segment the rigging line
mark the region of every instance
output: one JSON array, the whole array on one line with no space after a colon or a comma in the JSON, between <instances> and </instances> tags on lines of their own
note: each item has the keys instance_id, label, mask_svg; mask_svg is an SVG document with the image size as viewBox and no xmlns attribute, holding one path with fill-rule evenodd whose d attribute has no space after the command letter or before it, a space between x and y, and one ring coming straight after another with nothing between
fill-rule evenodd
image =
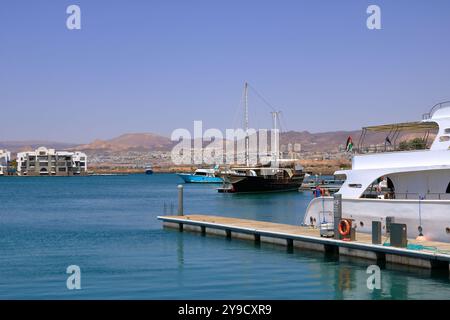
<instances>
[{"instance_id":1,"label":"rigging line","mask_svg":"<svg viewBox=\"0 0 450 320\"><path fill-rule=\"evenodd\" d=\"M248 84L248 86L262 101L271 109L275 112L276 111L274 107L257 91L252 85Z\"/></svg>"},{"instance_id":2,"label":"rigging line","mask_svg":"<svg viewBox=\"0 0 450 320\"><path fill-rule=\"evenodd\" d=\"M272 111L273 112L278 112L281 116L283 115L281 111L276 111L276 110L272 104L268 102L268 100L263 97L252 85L248 83L248 87L266 104ZM284 117L278 117L278 124L280 128L280 132L284 132L284 130L283 129L288 127L285 124ZM282 122L283 120L283 126L282 124L281 120Z\"/></svg>"}]
</instances>

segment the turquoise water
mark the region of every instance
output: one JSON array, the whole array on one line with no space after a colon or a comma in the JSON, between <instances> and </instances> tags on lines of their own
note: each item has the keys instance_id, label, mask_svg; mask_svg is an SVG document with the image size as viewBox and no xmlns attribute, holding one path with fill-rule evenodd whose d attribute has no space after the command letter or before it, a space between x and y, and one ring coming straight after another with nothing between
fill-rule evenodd
<instances>
[{"instance_id":1,"label":"turquoise water","mask_svg":"<svg viewBox=\"0 0 450 320\"><path fill-rule=\"evenodd\" d=\"M241 299L448 299L450 295L450 283L448 277L418 269L392 268L381 269L381 290L370 291L366 286L368 261L328 257L320 253L308 252L287 252L285 248L263 244L259 246L249 242L168 230L163 230L156 216L176 211L178 176L167 174L150 175L75 177L66 178L52 177L0 177L0 299ZM218 185L185 185L185 212L232 216L269 221L298 224L310 199L310 194L290 193L255 195L218 194L215 189ZM66 286L66 267L77 264L81 270L81 290L68 290Z\"/></svg>"}]
</instances>

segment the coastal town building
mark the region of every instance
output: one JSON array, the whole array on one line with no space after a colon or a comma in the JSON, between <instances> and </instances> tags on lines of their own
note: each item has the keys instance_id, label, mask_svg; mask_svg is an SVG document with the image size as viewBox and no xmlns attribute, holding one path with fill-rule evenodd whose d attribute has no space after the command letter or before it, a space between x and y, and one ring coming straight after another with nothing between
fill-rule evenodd
<instances>
[{"instance_id":1,"label":"coastal town building","mask_svg":"<svg viewBox=\"0 0 450 320\"><path fill-rule=\"evenodd\" d=\"M8 173L10 161L11 159L11 155L9 151L0 149L0 176L7 175Z\"/></svg>"},{"instance_id":2,"label":"coastal town building","mask_svg":"<svg viewBox=\"0 0 450 320\"><path fill-rule=\"evenodd\" d=\"M55 149L48 149L44 147L40 147L34 151L21 152L17 154L17 174L20 176L62 176L83 175L87 175L87 158L86 154L79 152L55 151Z\"/></svg>"}]
</instances>

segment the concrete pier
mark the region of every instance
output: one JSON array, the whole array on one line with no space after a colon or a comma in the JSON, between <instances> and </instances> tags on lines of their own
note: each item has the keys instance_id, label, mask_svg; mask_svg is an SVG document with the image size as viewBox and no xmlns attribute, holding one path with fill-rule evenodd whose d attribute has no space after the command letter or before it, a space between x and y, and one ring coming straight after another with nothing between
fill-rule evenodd
<instances>
[{"instance_id":1,"label":"concrete pier","mask_svg":"<svg viewBox=\"0 0 450 320\"><path fill-rule=\"evenodd\" d=\"M235 218L204 215L186 215L182 216L159 216L158 219L162 221L165 228L172 228L182 231L195 232L244 240L265 243L270 243L303 250L312 250L367 259L378 262L405 265L431 269L443 269L450 271L450 243L426 241L418 242L412 239L408 239L408 243L422 245L425 249L417 250L387 246L380 244L372 244L371 234L356 233L356 241L346 241L330 238L320 237L319 230L308 227L283 224Z\"/></svg>"}]
</instances>

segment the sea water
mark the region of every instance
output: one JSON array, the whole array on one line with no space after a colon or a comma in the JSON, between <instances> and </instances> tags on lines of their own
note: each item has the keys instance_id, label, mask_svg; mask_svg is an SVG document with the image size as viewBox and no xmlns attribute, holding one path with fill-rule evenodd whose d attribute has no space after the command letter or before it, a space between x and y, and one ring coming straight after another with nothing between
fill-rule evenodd
<instances>
[{"instance_id":1,"label":"sea water","mask_svg":"<svg viewBox=\"0 0 450 320\"><path fill-rule=\"evenodd\" d=\"M0 299L434 299L450 299L450 283L447 275L435 274L427 270L390 266L381 269L381 289L371 290L367 285L369 261L339 257L328 257L319 252L299 251L290 252L284 247L265 244L257 245L252 242L164 229L157 216L177 212L177 184L182 182L176 175L170 174L141 175L123 176L55 177L0 177ZM221 194L216 191L217 185L185 185L185 213L219 215L300 225L307 206L312 196L309 192L303 193L295 192L260 194ZM80 269L80 290L68 290L66 267L76 264Z\"/></svg>"}]
</instances>

